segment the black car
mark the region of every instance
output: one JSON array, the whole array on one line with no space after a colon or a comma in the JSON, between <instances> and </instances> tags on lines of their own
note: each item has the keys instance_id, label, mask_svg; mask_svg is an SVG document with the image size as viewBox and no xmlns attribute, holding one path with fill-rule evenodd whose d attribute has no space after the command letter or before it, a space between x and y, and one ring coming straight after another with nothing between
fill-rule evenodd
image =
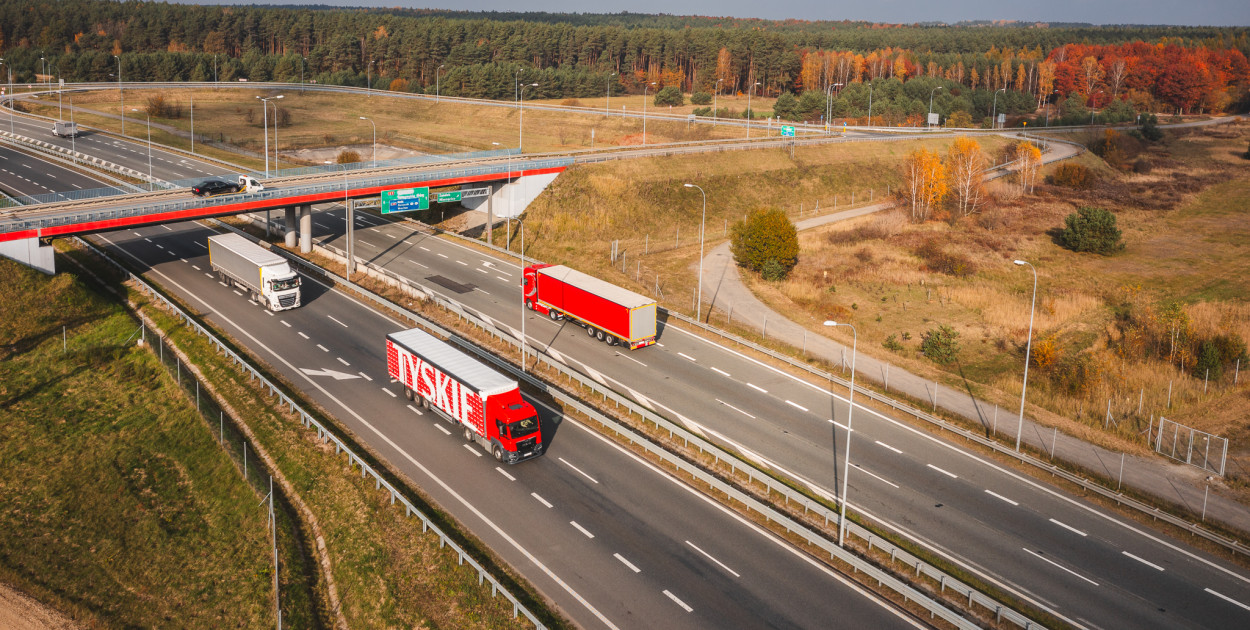
<instances>
[{"instance_id":1,"label":"black car","mask_svg":"<svg viewBox=\"0 0 1250 630\"><path fill-rule=\"evenodd\" d=\"M212 196L233 193L238 191L238 186L230 182L219 180L207 180L192 188L193 194L197 196Z\"/></svg>"}]
</instances>

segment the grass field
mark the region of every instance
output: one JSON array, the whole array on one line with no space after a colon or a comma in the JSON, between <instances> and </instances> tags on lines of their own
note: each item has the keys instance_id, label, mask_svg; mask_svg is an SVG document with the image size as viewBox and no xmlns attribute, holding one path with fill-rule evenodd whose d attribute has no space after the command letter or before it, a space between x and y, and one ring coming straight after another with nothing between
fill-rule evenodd
<instances>
[{"instance_id":1,"label":"grass field","mask_svg":"<svg viewBox=\"0 0 1250 630\"><path fill-rule=\"evenodd\" d=\"M78 620L84 627L264 627L273 625L270 551L265 512L190 405L147 350L135 346L132 336L139 326L121 307L84 288L70 272L49 278L6 259L0 259L0 289L6 298L0 305L0 443L5 444L0 478L0 578Z\"/></svg>"},{"instance_id":2,"label":"grass field","mask_svg":"<svg viewBox=\"0 0 1250 630\"><path fill-rule=\"evenodd\" d=\"M190 103L194 97L196 134L263 152L264 128L259 97L284 96L276 103L290 114L288 124L280 124L276 133L279 152L300 148L372 144L375 128L359 116L368 116L376 125L377 143L423 152L436 153L516 147L523 138L526 153L597 147L642 144L643 120L603 115L603 100L585 99L577 102L587 110L547 111L525 108L522 134L521 111L510 103L480 105L444 100L439 102L389 97L382 91L370 96L301 92L296 85L284 90L204 89L160 93L182 106L183 116L176 119L152 118L152 123L190 131ZM104 90L74 95L75 120L84 125L120 132L121 103L117 91ZM739 137L746 133L743 128L718 128L649 117L646 126L647 144ZM159 92L149 90L126 90L124 94L128 136L146 137L145 104ZM620 114L624 105L631 114L642 113L642 96L612 97L611 113ZM189 149L189 140L154 129L153 142ZM56 95L27 109L45 116L58 116ZM720 99L720 107L745 108L745 98L727 97ZM750 104L761 113L771 100L756 98ZM669 108L648 106L648 113L669 113ZM524 101L527 106L537 103L561 105L564 101ZM752 136L763 136L767 127L762 121ZM672 108L678 114L688 113L692 106Z\"/></svg>"}]
</instances>

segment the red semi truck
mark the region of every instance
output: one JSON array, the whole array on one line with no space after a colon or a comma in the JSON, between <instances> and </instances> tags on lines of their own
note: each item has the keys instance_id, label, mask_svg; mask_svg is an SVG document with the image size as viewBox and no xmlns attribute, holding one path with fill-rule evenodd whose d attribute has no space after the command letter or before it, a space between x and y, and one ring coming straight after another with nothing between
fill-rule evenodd
<instances>
[{"instance_id":1,"label":"red semi truck","mask_svg":"<svg viewBox=\"0 0 1250 630\"><path fill-rule=\"evenodd\" d=\"M484 447L499 461L512 464L541 455L545 448L535 408L521 398L517 382L502 375L449 344L419 329L411 329L387 335L387 362L390 376L403 385L405 397L461 427L465 438Z\"/></svg>"},{"instance_id":2,"label":"red semi truck","mask_svg":"<svg viewBox=\"0 0 1250 630\"><path fill-rule=\"evenodd\" d=\"M656 340L656 304L654 300L561 265L535 264L524 269L522 283L524 304L528 308L547 315L554 320L569 318L585 327L589 335L612 345L620 343L634 349L654 344Z\"/></svg>"}]
</instances>

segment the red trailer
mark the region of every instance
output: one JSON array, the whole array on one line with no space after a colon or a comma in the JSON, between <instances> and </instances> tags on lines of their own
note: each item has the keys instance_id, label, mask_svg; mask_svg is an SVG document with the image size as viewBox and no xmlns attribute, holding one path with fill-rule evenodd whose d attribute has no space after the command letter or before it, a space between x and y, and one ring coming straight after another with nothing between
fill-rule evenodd
<instances>
[{"instance_id":1,"label":"red trailer","mask_svg":"<svg viewBox=\"0 0 1250 630\"><path fill-rule=\"evenodd\" d=\"M524 304L527 308L546 314L553 320L569 318L585 327L589 335L612 345L620 343L634 349L654 344L656 340L656 304L654 300L561 265L538 264L524 268L522 283Z\"/></svg>"},{"instance_id":2,"label":"red trailer","mask_svg":"<svg viewBox=\"0 0 1250 630\"><path fill-rule=\"evenodd\" d=\"M461 427L466 440L476 442L492 453L496 460L513 464L542 454L544 445L535 409L521 397L517 382L502 375L449 344L419 329L412 329L387 335L387 361L389 375L403 386L405 398L433 411L445 419Z\"/></svg>"}]
</instances>

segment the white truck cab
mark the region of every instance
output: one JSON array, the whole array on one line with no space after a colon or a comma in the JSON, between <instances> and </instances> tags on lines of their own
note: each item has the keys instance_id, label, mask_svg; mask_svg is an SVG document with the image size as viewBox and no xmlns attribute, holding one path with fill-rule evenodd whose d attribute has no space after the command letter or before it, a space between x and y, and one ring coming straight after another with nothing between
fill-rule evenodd
<instances>
[{"instance_id":1,"label":"white truck cab","mask_svg":"<svg viewBox=\"0 0 1250 630\"><path fill-rule=\"evenodd\" d=\"M239 192L248 193L256 193L264 190L264 186L256 179L252 177L244 175L239 175L238 180L238 184Z\"/></svg>"}]
</instances>

